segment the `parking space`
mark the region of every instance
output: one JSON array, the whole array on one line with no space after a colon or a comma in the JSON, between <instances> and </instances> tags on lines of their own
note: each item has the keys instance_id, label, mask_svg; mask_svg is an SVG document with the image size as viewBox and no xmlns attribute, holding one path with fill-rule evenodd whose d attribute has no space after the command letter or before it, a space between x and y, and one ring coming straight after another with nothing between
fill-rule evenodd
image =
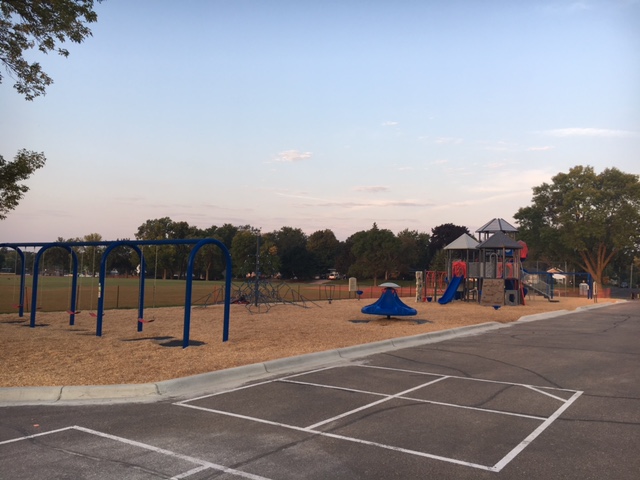
<instances>
[{"instance_id":1,"label":"parking space","mask_svg":"<svg viewBox=\"0 0 640 480\"><path fill-rule=\"evenodd\" d=\"M180 402L176 404L216 415L224 415L247 421L311 433L348 442L358 443L490 471L500 471L505 466L579 397L583 392L433 374L422 372L364 365L322 369ZM500 431L500 442L482 441Z\"/></svg>"},{"instance_id":2,"label":"parking space","mask_svg":"<svg viewBox=\"0 0 640 480\"><path fill-rule=\"evenodd\" d=\"M640 438L640 313L633 302L530 323L522 323L484 334L382 353L359 360L262 380L196 396L148 404L7 407L0 409L0 469L3 478L200 479L447 478L618 478L635 478L640 467L636 449Z\"/></svg>"}]
</instances>

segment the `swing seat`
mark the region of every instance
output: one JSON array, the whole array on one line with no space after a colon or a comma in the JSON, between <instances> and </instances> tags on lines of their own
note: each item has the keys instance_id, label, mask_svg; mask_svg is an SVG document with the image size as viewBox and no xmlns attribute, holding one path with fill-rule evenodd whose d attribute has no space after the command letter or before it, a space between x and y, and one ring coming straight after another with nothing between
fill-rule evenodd
<instances>
[{"instance_id":1,"label":"swing seat","mask_svg":"<svg viewBox=\"0 0 640 480\"><path fill-rule=\"evenodd\" d=\"M69 310L67 310L67 313L70 315L76 315L81 313L81 311L74 311L76 312Z\"/></svg>"},{"instance_id":2,"label":"swing seat","mask_svg":"<svg viewBox=\"0 0 640 480\"><path fill-rule=\"evenodd\" d=\"M142 318L138 318L138 322L143 323L151 323L155 321L155 319L147 320L146 320Z\"/></svg>"}]
</instances>

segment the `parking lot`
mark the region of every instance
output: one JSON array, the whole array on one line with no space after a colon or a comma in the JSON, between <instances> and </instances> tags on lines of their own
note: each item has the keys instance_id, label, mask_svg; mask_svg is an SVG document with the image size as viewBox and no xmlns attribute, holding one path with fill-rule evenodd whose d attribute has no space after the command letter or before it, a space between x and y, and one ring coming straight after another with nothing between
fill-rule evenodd
<instances>
[{"instance_id":1,"label":"parking lot","mask_svg":"<svg viewBox=\"0 0 640 480\"><path fill-rule=\"evenodd\" d=\"M0 470L6 479L57 478L140 479L170 478L199 480L209 478L325 479L330 478L558 478L567 479L636 478L640 463L637 453L640 434L640 303L629 302L531 322L520 322L484 333L385 352L362 358L254 380L220 388L214 384L199 394L147 403L108 404L100 403L12 406L0 408Z\"/></svg>"}]
</instances>

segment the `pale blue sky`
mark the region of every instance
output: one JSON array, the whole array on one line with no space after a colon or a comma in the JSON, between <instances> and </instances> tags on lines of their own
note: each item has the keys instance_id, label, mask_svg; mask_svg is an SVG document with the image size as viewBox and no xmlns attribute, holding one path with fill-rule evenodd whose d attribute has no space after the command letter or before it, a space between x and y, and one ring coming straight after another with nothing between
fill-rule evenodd
<instances>
[{"instance_id":1,"label":"pale blue sky","mask_svg":"<svg viewBox=\"0 0 640 480\"><path fill-rule=\"evenodd\" d=\"M397 232L405 228L428 232L444 222L465 225L472 231L496 216L511 220L517 209L531 203L531 188L580 163L600 170L613 166L640 175L640 0L565 1L467 0L407 1L108 0L96 7L99 17L91 38L70 48L70 58L35 55L55 81L45 96L28 103L14 91L10 77L0 87L0 154L10 160L21 147L45 152L49 162L27 182L31 189L18 208L0 223L0 241L49 241L97 232L107 239L131 237L145 220L167 216L204 228L225 223L254 225L268 232L286 226L302 228L307 234L330 227L341 240L374 224Z\"/></svg>"}]
</instances>

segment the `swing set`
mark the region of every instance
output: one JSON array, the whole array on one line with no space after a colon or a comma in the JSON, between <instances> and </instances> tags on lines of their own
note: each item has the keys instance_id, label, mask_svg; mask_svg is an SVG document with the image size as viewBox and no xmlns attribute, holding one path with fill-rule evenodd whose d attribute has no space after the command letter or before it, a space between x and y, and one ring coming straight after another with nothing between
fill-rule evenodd
<instances>
[{"instance_id":1,"label":"swing set","mask_svg":"<svg viewBox=\"0 0 640 480\"><path fill-rule=\"evenodd\" d=\"M24 316L25 294L25 257L22 248L40 247L35 255L32 274L32 291L30 319L30 327L35 328L38 305L38 291L39 269L45 253L48 249L57 247L65 249L70 255L71 284L70 303L68 312L70 319L69 324L74 325L76 315L80 313L78 307L78 257L73 247L106 247L100 261L97 295L97 311L93 313L93 303L95 260L95 251L94 249L90 310L89 315L96 318L96 336L102 336L104 309L107 259L110 253L116 248L125 246L132 249L139 255L141 271L139 283L137 330L141 333L144 324L155 321L155 314L148 318L144 317L146 263L142 248L152 245L156 247L152 308L155 312L156 298L158 255L158 247L162 245L193 245L187 264L183 334L183 349L189 345L193 273L196 254L205 245L214 244L222 250L226 263L223 329L222 342L228 341L231 291L232 265L230 253L226 246L216 238L199 239L141 240L131 241L127 240L111 242L67 242L45 243L1 243L0 247L13 248L22 259L20 297L18 305L20 318ZM84 257L82 263L84 269Z\"/></svg>"}]
</instances>

